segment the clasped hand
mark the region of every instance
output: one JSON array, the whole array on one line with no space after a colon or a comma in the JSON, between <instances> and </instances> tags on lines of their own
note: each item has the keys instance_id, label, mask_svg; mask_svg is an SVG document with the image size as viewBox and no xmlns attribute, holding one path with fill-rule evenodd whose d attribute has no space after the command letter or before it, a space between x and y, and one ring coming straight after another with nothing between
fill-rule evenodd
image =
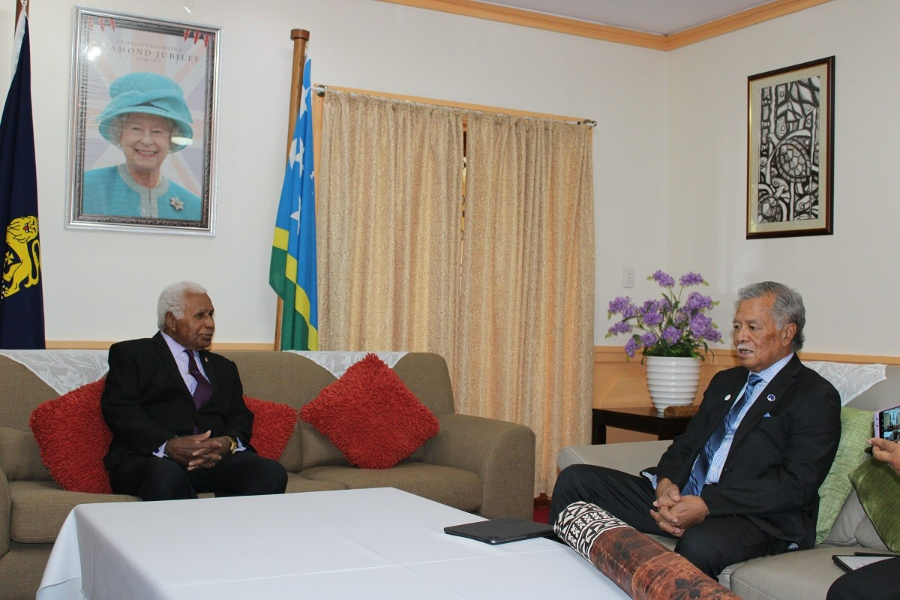
<instances>
[{"instance_id":1,"label":"clasped hand","mask_svg":"<svg viewBox=\"0 0 900 600\"><path fill-rule=\"evenodd\" d=\"M211 431L204 432L206 433L172 438L166 443L165 454L180 464L185 465L188 470L213 467L230 451L231 441L226 437L210 438Z\"/></svg>"},{"instance_id":2,"label":"clasped hand","mask_svg":"<svg viewBox=\"0 0 900 600\"><path fill-rule=\"evenodd\" d=\"M708 507L699 496L687 495L682 496L678 487L667 478L661 478L656 488L656 500L653 504L657 510L651 510L650 513L660 530L680 538L686 529L703 521L709 513Z\"/></svg>"}]
</instances>

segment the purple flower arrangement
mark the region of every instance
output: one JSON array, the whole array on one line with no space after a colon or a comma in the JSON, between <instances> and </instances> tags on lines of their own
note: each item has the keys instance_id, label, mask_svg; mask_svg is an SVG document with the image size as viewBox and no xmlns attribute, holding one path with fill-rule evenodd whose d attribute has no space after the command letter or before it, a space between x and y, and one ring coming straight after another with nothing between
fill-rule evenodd
<instances>
[{"instance_id":1,"label":"purple flower arrangement","mask_svg":"<svg viewBox=\"0 0 900 600\"><path fill-rule=\"evenodd\" d=\"M643 356L682 357L703 357L698 351L701 346L707 352L709 343L720 343L723 335L705 312L718 304L709 297L693 290L682 303L683 288L698 285L709 285L700 274L689 272L678 279L679 291L675 292L676 281L673 277L660 270L647 277L647 281L655 281L664 289L661 298L647 301L640 305L634 304L630 297L618 297L609 303L608 319L616 315L621 319L609 329L606 337L628 334L632 335L625 346L626 355L633 358L638 350L643 349ZM636 328L644 333L634 333Z\"/></svg>"}]
</instances>

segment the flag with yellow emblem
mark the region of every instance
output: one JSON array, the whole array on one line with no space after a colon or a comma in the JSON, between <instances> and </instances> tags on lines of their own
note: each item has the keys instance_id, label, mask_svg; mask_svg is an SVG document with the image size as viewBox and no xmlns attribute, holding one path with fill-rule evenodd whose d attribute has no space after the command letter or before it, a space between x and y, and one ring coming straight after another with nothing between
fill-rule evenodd
<instances>
[{"instance_id":1,"label":"flag with yellow emblem","mask_svg":"<svg viewBox=\"0 0 900 600\"><path fill-rule=\"evenodd\" d=\"M26 12L23 8L17 23L14 47L14 64L13 77L0 121L0 233L3 237L3 263L0 284L0 349L41 349L45 347L40 247L38 224L37 180L31 94L30 42Z\"/></svg>"}]
</instances>

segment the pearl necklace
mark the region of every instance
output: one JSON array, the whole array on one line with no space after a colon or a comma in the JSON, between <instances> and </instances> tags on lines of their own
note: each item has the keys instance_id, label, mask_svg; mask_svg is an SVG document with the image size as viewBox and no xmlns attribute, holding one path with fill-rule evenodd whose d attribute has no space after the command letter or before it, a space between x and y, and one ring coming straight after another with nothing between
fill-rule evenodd
<instances>
[{"instance_id":1,"label":"pearl necklace","mask_svg":"<svg viewBox=\"0 0 900 600\"><path fill-rule=\"evenodd\" d=\"M163 179L161 172L160 173L157 181L154 186L147 188L149 189L157 189L161 186ZM132 171L126 163L126 169L129 174L133 180L137 183L137 179ZM148 187L146 186L142 185L142 187Z\"/></svg>"}]
</instances>

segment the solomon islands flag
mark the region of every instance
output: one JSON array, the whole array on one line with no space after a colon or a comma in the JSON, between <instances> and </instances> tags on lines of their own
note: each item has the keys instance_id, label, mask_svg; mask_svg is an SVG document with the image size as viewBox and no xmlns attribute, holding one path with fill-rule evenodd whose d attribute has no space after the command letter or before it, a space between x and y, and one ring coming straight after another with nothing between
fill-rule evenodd
<instances>
[{"instance_id":1,"label":"solomon islands flag","mask_svg":"<svg viewBox=\"0 0 900 600\"><path fill-rule=\"evenodd\" d=\"M0 282L0 349L44 349L45 342L38 219L37 184L31 90L30 46L26 12L23 8L18 21L14 49L14 66L13 77L0 121L0 235L4 235L2 275Z\"/></svg>"},{"instance_id":2,"label":"solomon islands flag","mask_svg":"<svg viewBox=\"0 0 900 600\"><path fill-rule=\"evenodd\" d=\"M271 286L283 301L281 350L318 350L318 338L315 198L311 102L311 60L307 58L304 70L301 101L286 168L276 220L269 278Z\"/></svg>"}]
</instances>

